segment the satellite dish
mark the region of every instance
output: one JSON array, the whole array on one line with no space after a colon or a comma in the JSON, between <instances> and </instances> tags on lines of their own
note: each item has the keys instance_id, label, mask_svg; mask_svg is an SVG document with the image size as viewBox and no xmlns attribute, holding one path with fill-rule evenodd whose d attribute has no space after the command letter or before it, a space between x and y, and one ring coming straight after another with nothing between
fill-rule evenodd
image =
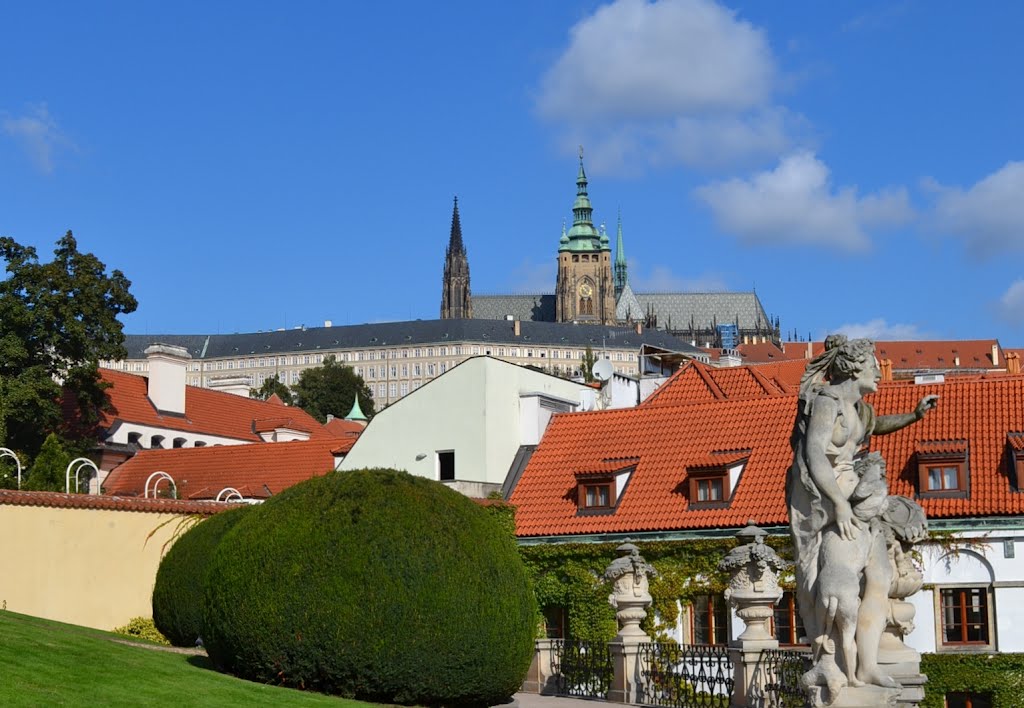
<instances>
[{"instance_id":1,"label":"satellite dish","mask_svg":"<svg viewBox=\"0 0 1024 708\"><path fill-rule=\"evenodd\" d=\"M603 382L611 379L613 374L613 369L612 362L608 359L599 359L593 366L592 373L595 379Z\"/></svg>"}]
</instances>

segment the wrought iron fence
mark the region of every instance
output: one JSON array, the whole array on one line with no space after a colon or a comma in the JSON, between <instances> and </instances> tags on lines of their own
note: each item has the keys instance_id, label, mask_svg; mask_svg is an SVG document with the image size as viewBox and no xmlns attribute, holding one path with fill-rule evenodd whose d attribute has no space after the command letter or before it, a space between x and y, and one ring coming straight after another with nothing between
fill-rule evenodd
<instances>
[{"instance_id":1,"label":"wrought iron fence","mask_svg":"<svg viewBox=\"0 0 1024 708\"><path fill-rule=\"evenodd\" d=\"M804 708L810 704L800 684L801 676L812 668L812 658L809 649L801 650L780 650L762 650L756 669L751 692L751 705L760 708Z\"/></svg>"},{"instance_id":2,"label":"wrought iron fence","mask_svg":"<svg viewBox=\"0 0 1024 708\"><path fill-rule=\"evenodd\" d=\"M587 698L606 699L612 679L613 670L611 658L607 644L602 642L558 641L553 645L552 660L552 673L556 678L557 695Z\"/></svg>"},{"instance_id":3,"label":"wrought iron fence","mask_svg":"<svg viewBox=\"0 0 1024 708\"><path fill-rule=\"evenodd\" d=\"M638 657L639 691L638 702L646 705L667 706L679 708L725 708L729 705L734 686L734 668L726 646L688 645L653 643L640 645Z\"/></svg>"}]
</instances>

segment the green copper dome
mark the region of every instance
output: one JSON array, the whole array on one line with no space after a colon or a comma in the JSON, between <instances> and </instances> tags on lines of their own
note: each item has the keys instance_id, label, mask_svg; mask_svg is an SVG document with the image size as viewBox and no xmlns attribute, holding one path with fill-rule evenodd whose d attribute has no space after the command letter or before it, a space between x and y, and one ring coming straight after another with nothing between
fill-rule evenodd
<instances>
[{"instance_id":1,"label":"green copper dome","mask_svg":"<svg viewBox=\"0 0 1024 708\"><path fill-rule=\"evenodd\" d=\"M566 237L561 238L559 251L584 252L591 253L609 249L607 235L603 236L594 226L592 219L592 208L587 191L588 184L583 163L582 147L580 153L580 162L577 180L577 194L573 207L574 222Z\"/></svg>"}]
</instances>

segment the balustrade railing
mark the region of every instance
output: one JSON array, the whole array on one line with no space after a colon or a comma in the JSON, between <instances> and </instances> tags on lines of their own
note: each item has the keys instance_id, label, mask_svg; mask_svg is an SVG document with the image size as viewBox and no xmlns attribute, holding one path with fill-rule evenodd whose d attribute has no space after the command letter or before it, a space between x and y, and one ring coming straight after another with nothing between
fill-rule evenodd
<instances>
[{"instance_id":1,"label":"balustrade railing","mask_svg":"<svg viewBox=\"0 0 1024 708\"><path fill-rule=\"evenodd\" d=\"M552 673L556 678L557 695L587 698L606 699L611 684L613 672L611 657L607 645L602 642L560 641L553 646L552 657Z\"/></svg>"},{"instance_id":2,"label":"balustrade railing","mask_svg":"<svg viewBox=\"0 0 1024 708\"><path fill-rule=\"evenodd\" d=\"M638 662L640 693L637 700L641 704L682 708L726 708L729 704L735 682L733 664L725 646L650 643L639 645Z\"/></svg>"},{"instance_id":3,"label":"balustrade railing","mask_svg":"<svg viewBox=\"0 0 1024 708\"><path fill-rule=\"evenodd\" d=\"M812 667L812 658L809 649L801 650L778 650L762 650L755 672L750 705L759 708L803 708L810 705L800 682L801 676Z\"/></svg>"}]
</instances>

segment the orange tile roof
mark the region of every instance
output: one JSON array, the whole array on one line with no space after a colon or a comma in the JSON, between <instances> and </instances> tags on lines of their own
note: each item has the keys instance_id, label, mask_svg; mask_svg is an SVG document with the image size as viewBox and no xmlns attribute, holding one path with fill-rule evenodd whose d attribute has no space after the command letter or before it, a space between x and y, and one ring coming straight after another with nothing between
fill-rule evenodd
<instances>
[{"instance_id":1,"label":"orange tile roof","mask_svg":"<svg viewBox=\"0 0 1024 708\"><path fill-rule=\"evenodd\" d=\"M932 340L876 341L876 355L879 360L887 359L893 362L894 371L915 371L940 370L953 372L957 369L971 370L1000 369L1006 368L1005 353L1013 350L1002 350L997 340L993 339L977 340ZM787 354L801 352L806 356L808 342L785 342L782 347ZM823 342L812 342L810 346L815 357L823 351ZM997 361L993 362L993 347L995 347Z\"/></svg>"},{"instance_id":2,"label":"orange tile roof","mask_svg":"<svg viewBox=\"0 0 1024 708\"><path fill-rule=\"evenodd\" d=\"M806 351L795 347L788 349L783 349L771 342L751 344L740 344L736 348L740 353L745 364L766 363L806 358Z\"/></svg>"},{"instance_id":3,"label":"orange tile roof","mask_svg":"<svg viewBox=\"0 0 1024 708\"><path fill-rule=\"evenodd\" d=\"M366 427L365 423L357 421L352 421L339 418L333 418L322 426L333 435L340 438L358 436Z\"/></svg>"},{"instance_id":4,"label":"orange tile roof","mask_svg":"<svg viewBox=\"0 0 1024 708\"><path fill-rule=\"evenodd\" d=\"M792 454L789 442L796 410L796 395L787 394L739 400L709 398L676 404L642 405L633 409L555 415L510 499L516 511L517 534L522 537L583 534L652 532L739 527L752 518L762 525L787 524L784 485ZM1024 432L1024 376L955 380L929 385L883 384L871 400L880 415L911 411L924 394L940 394L940 405L921 422L889 435L872 437L871 447L886 458L891 493L914 498L917 479L916 451L920 441L968 441L971 498L926 498L919 501L930 518L960 518L1024 514L1024 495L1012 490L1006 456L1008 434ZM687 469L707 462L714 451L750 449L748 461L727 508L690 508L687 496ZM596 468L604 459L625 456L640 458L614 514L577 516L574 491L577 472Z\"/></svg>"},{"instance_id":5,"label":"orange tile roof","mask_svg":"<svg viewBox=\"0 0 1024 708\"><path fill-rule=\"evenodd\" d=\"M23 506L36 506L60 508L107 509L122 511L211 515L232 507L224 502L201 501L155 498L131 498L103 495L67 494L55 492L0 490L0 505Z\"/></svg>"},{"instance_id":6,"label":"orange tile roof","mask_svg":"<svg viewBox=\"0 0 1024 708\"><path fill-rule=\"evenodd\" d=\"M252 442L262 440L253 427L256 420L290 417L299 429L309 431L312 438L333 437L311 416L298 407L286 407L280 403L247 398L233 394L186 385L184 416L160 413L150 402L147 392L147 379L141 376L100 368L101 380L113 384L106 390L112 407L104 414L101 424L108 429L118 420L197 434L206 434Z\"/></svg>"},{"instance_id":7,"label":"orange tile roof","mask_svg":"<svg viewBox=\"0 0 1024 708\"><path fill-rule=\"evenodd\" d=\"M691 361L679 370L640 405L673 405L703 401L751 398L782 395L796 391L806 363L802 359L771 364L720 368L710 366L697 361Z\"/></svg>"},{"instance_id":8,"label":"orange tile roof","mask_svg":"<svg viewBox=\"0 0 1024 708\"><path fill-rule=\"evenodd\" d=\"M335 468L334 453L344 441L328 437L318 440L283 442L161 450L143 450L113 470L103 484L105 493L126 496L143 496L146 479L155 471L164 471L174 479L180 499L213 499L225 488L232 487L248 498L265 498L301 481L324 474Z\"/></svg>"}]
</instances>

